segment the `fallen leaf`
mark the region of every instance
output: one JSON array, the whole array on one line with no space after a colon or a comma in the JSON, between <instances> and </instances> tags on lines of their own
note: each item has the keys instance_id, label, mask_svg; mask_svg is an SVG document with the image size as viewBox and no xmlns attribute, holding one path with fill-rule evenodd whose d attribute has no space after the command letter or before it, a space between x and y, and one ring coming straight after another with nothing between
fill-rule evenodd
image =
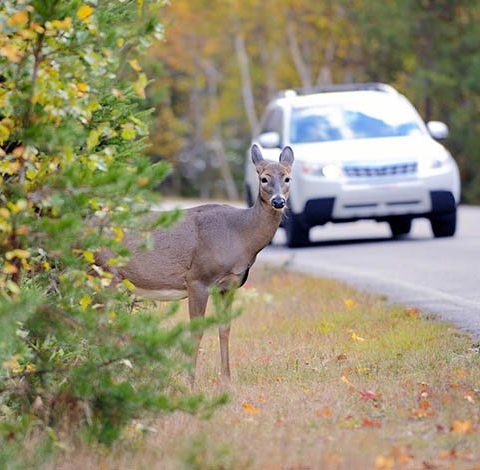
<instances>
[{"instance_id":1,"label":"fallen leaf","mask_svg":"<svg viewBox=\"0 0 480 470\"><path fill-rule=\"evenodd\" d=\"M468 401L469 403L474 404L475 402L475 401L471 394L467 393L464 394L464 399Z\"/></svg>"},{"instance_id":2,"label":"fallen leaf","mask_svg":"<svg viewBox=\"0 0 480 470\"><path fill-rule=\"evenodd\" d=\"M413 460L413 455L411 454L409 446L401 445L403 446L397 446L392 448L390 455L394 458L396 464L400 465L404 465L407 464Z\"/></svg>"},{"instance_id":3,"label":"fallen leaf","mask_svg":"<svg viewBox=\"0 0 480 470\"><path fill-rule=\"evenodd\" d=\"M271 356L264 356L260 358L259 358L258 362L261 364L267 364L270 360Z\"/></svg>"},{"instance_id":4,"label":"fallen leaf","mask_svg":"<svg viewBox=\"0 0 480 470\"><path fill-rule=\"evenodd\" d=\"M248 402L244 402L242 405L243 411L245 414L250 415L259 414L261 413L261 409Z\"/></svg>"},{"instance_id":5,"label":"fallen leaf","mask_svg":"<svg viewBox=\"0 0 480 470\"><path fill-rule=\"evenodd\" d=\"M371 400L376 400L380 398L380 397L377 393L370 390L364 391L366 390L358 390L358 392L362 398L362 399L366 400L373 399Z\"/></svg>"},{"instance_id":6,"label":"fallen leaf","mask_svg":"<svg viewBox=\"0 0 480 470\"><path fill-rule=\"evenodd\" d=\"M341 381L345 383L349 386L355 388L355 387L344 374L341 378Z\"/></svg>"},{"instance_id":7,"label":"fallen leaf","mask_svg":"<svg viewBox=\"0 0 480 470\"><path fill-rule=\"evenodd\" d=\"M389 470L393 468L394 466L394 458L389 456L386 457L381 455L376 457L375 462L375 468L379 470Z\"/></svg>"},{"instance_id":8,"label":"fallen leaf","mask_svg":"<svg viewBox=\"0 0 480 470\"><path fill-rule=\"evenodd\" d=\"M361 337L354 332L351 333L351 338L355 341L360 343L365 341L365 338Z\"/></svg>"},{"instance_id":9,"label":"fallen leaf","mask_svg":"<svg viewBox=\"0 0 480 470\"><path fill-rule=\"evenodd\" d=\"M420 419L434 415L434 412L430 410L422 408L413 408L411 411L412 414L415 418Z\"/></svg>"},{"instance_id":10,"label":"fallen leaf","mask_svg":"<svg viewBox=\"0 0 480 470\"><path fill-rule=\"evenodd\" d=\"M332 417L333 411L331 408L325 407L324 408L320 408L315 410L315 412L316 416L324 418Z\"/></svg>"},{"instance_id":11,"label":"fallen leaf","mask_svg":"<svg viewBox=\"0 0 480 470\"><path fill-rule=\"evenodd\" d=\"M427 400L423 400L419 402L419 407L423 409L427 409L430 408L430 404Z\"/></svg>"},{"instance_id":12,"label":"fallen leaf","mask_svg":"<svg viewBox=\"0 0 480 470\"><path fill-rule=\"evenodd\" d=\"M336 361L343 361L348 359L346 354L342 353L338 355L336 359L338 360Z\"/></svg>"},{"instance_id":13,"label":"fallen leaf","mask_svg":"<svg viewBox=\"0 0 480 470\"><path fill-rule=\"evenodd\" d=\"M375 420L371 420L367 418L364 418L362 422L362 427L380 427L382 426L381 422Z\"/></svg>"},{"instance_id":14,"label":"fallen leaf","mask_svg":"<svg viewBox=\"0 0 480 470\"><path fill-rule=\"evenodd\" d=\"M457 457L457 453L455 449L456 448L453 448L449 450L444 450L439 452L439 458L444 459L451 458L455 458Z\"/></svg>"},{"instance_id":15,"label":"fallen leaf","mask_svg":"<svg viewBox=\"0 0 480 470\"><path fill-rule=\"evenodd\" d=\"M459 420L455 420L452 424L450 429L452 433L460 434L463 435L473 430L473 426L471 421L469 420L463 421Z\"/></svg>"},{"instance_id":16,"label":"fallen leaf","mask_svg":"<svg viewBox=\"0 0 480 470\"><path fill-rule=\"evenodd\" d=\"M456 370L455 371L455 375L458 377L467 377L469 374L470 373L466 370L462 369L458 369Z\"/></svg>"}]
</instances>

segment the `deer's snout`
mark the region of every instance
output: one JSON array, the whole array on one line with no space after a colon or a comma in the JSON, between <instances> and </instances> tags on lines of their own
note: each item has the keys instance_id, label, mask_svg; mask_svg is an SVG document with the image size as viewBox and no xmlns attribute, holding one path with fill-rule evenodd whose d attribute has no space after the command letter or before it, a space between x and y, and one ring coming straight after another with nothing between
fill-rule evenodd
<instances>
[{"instance_id":1,"label":"deer's snout","mask_svg":"<svg viewBox=\"0 0 480 470\"><path fill-rule=\"evenodd\" d=\"M271 204L273 208L278 209L282 209L284 208L286 204L286 198L280 195L275 195L271 200Z\"/></svg>"}]
</instances>

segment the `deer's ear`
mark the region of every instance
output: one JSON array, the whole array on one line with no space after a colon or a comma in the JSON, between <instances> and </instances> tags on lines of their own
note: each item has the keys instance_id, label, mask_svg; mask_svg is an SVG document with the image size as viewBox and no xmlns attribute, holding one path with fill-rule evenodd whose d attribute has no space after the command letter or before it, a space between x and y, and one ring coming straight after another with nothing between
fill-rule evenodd
<instances>
[{"instance_id":1,"label":"deer's ear","mask_svg":"<svg viewBox=\"0 0 480 470\"><path fill-rule=\"evenodd\" d=\"M294 156L292 148L288 146L284 147L281 153L279 158L279 162L284 165L290 167L293 165L294 160Z\"/></svg>"},{"instance_id":2,"label":"deer's ear","mask_svg":"<svg viewBox=\"0 0 480 470\"><path fill-rule=\"evenodd\" d=\"M251 148L251 158L254 165L257 166L261 164L264 160L262 154L258 145L254 144L253 144Z\"/></svg>"}]
</instances>

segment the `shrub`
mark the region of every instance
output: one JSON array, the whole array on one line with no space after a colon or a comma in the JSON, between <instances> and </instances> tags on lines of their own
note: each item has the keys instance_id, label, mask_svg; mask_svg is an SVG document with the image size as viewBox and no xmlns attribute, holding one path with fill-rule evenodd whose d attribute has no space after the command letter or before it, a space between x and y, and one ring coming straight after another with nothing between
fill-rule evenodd
<instances>
[{"instance_id":1,"label":"shrub","mask_svg":"<svg viewBox=\"0 0 480 470\"><path fill-rule=\"evenodd\" d=\"M89 437L108 444L116 440L125 424L151 410L161 411L209 409L224 398L209 401L188 391L175 377L190 367L192 349L189 326L182 324L167 328L162 320L175 312L174 306L159 314L148 306L132 311L129 282L110 289L111 275L95 263L95 251L106 246L114 252L113 264L125 262L128 252L120 245L126 231L139 226L137 218L148 212L157 195L152 191L169 171L165 163L152 164L144 155L148 111L141 108L147 79L136 57L146 50L151 41L162 36L162 26L157 20L162 1L104 0L86 3L75 0L4 0L0 7L0 220L0 420L2 440L19 441L33 429L50 429L56 439L61 431L78 425L87 428ZM150 245L147 229L175 218L162 216L141 231L147 249Z\"/></svg>"}]
</instances>

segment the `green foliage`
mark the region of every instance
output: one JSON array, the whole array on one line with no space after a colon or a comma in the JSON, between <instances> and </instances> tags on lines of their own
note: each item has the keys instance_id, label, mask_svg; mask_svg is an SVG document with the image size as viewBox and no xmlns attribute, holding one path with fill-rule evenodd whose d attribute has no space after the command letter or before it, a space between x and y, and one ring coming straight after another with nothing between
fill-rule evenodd
<instances>
[{"instance_id":1,"label":"green foliage","mask_svg":"<svg viewBox=\"0 0 480 470\"><path fill-rule=\"evenodd\" d=\"M163 0L81 2L77 0L5 0L0 7L0 273L0 436L3 459L27 435L34 440L47 428L50 441L57 441L64 431L84 426L88 437L110 445L130 420L143 417L147 411L209 411L225 397L210 400L192 394L183 384L183 374L191 369L190 325L168 326L165 320L176 311L174 306L159 315L152 306L132 309L130 283L111 286L112 274L95 263L97 250L108 248L113 252L112 265L124 263L129 253L120 244L126 232L135 228L148 245L147 231L150 227L170 224L178 214L158 218L151 224L137 221L158 197L152 190L170 171L165 163L152 164L144 154L149 112L141 109L147 78L135 58L163 33L156 14Z\"/></svg>"}]
</instances>

